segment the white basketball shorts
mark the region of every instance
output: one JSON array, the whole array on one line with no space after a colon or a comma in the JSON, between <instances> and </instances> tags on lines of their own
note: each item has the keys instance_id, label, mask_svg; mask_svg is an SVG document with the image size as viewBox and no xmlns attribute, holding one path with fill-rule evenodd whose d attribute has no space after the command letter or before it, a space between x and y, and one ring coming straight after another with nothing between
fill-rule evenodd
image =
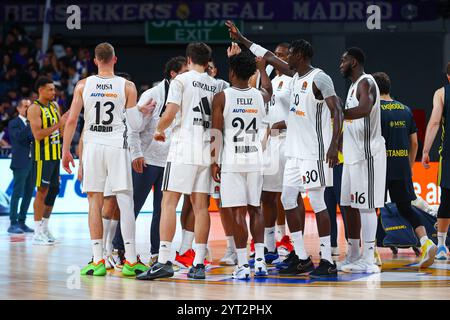
<instances>
[{"instance_id":1,"label":"white basketball shorts","mask_svg":"<svg viewBox=\"0 0 450 320\"><path fill-rule=\"evenodd\" d=\"M307 160L289 157L286 161L283 180L283 185L293 187L298 187L302 192L309 189L333 186L333 171L325 161L313 160Z\"/></svg>"},{"instance_id":2,"label":"white basketball shorts","mask_svg":"<svg viewBox=\"0 0 450 320\"><path fill-rule=\"evenodd\" d=\"M259 172L222 172L221 175L220 194L222 207L226 208L231 207L237 207L251 205L259 208L260 204L263 180L263 175Z\"/></svg>"},{"instance_id":3,"label":"white basketball shorts","mask_svg":"<svg viewBox=\"0 0 450 320\"><path fill-rule=\"evenodd\" d=\"M202 166L196 165L167 162L166 165L163 178L162 191L171 191L184 194L199 193L205 193L210 194L213 192L212 187L212 179L210 166Z\"/></svg>"}]
</instances>

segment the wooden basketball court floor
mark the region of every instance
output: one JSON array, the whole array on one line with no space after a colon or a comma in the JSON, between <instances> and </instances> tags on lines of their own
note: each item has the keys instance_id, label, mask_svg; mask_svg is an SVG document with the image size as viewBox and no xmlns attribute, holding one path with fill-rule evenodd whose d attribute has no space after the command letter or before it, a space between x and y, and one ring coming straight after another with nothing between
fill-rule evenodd
<instances>
[{"instance_id":1,"label":"wooden basketball court floor","mask_svg":"<svg viewBox=\"0 0 450 320\"><path fill-rule=\"evenodd\" d=\"M112 271L105 277L95 277L79 276L79 270L90 260L91 252L87 220L87 215L76 214L56 215L51 217L50 228L59 241L55 246L33 246L31 235L23 236L11 236L6 233L9 222L8 217L0 217L0 299L128 299L135 300L140 299L199 300L218 299L263 300L280 299L284 300L327 299L450 299L450 262L435 263L430 269L418 270L416 257L411 249L401 249L395 258L389 249L379 248L384 263L382 273L375 275L359 275L339 274L338 278L325 281L308 279L308 276L286 277L278 276L275 270L271 268L269 277L244 281L231 279L232 267L219 267L218 262L225 250L225 239L218 214L212 212L211 219L212 223L210 241L214 261L213 266L207 273L207 279L202 281L186 279L186 269L176 273L174 278L154 281L138 281L134 279L122 278L118 272ZM144 262L149 262L149 228L152 214L141 214L137 221L137 248ZM309 253L313 255L314 261L318 262L318 241L315 222L313 215L308 215L306 223L305 240ZM340 229L339 243L342 258L345 250L342 222L338 221ZM177 226L177 234L173 245L179 245L180 237L180 226ZM33 225L32 216L28 216L29 224Z\"/></svg>"}]
</instances>

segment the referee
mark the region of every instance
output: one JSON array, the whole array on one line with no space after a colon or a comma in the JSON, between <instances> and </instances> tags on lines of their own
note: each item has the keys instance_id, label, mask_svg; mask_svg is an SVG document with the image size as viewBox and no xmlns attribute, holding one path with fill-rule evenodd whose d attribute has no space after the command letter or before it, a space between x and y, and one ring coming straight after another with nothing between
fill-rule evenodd
<instances>
[{"instance_id":1,"label":"referee","mask_svg":"<svg viewBox=\"0 0 450 320\"><path fill-rule=\"evenodd\" d=\"M46 77L39 77L36 82L36 89L39 95L37 100L29 107L28 114L28 118L34 138L31 151L33 160L33 172L37 190L34 205L35 231L33 240L34 244L41 245L51 245L56 241L48 230L48 225L49 215L59 191L59 173L61 154L61 148L62 128L64 124L66 116L60 117L60 107L53 101L55 97L55 86L52 80Z\"/></svg>"},{"instance_id":2,"label":"referee","mask_svg":"<svg viewBox=\"0 0 450 320\"><path fill-rule=\"evenodd\" d=\"M391 84L389 76L384 72L372 74L380 90L381 114L381 120L382 134L386 142L387 163L386 178L386 198L388 190L390 195L391 201L395 203L400 214L412 225L415 232L420 241L422 253L418 267L425 268L433 264L437 249L436 245L427 237L426 230L422 224L419 216L412 208L411 203L416 197L412 180L412 170L418 150L417 129L411 110L406 106L399 102L391 98L390 93Z\"/></svg>"}]
</instances>

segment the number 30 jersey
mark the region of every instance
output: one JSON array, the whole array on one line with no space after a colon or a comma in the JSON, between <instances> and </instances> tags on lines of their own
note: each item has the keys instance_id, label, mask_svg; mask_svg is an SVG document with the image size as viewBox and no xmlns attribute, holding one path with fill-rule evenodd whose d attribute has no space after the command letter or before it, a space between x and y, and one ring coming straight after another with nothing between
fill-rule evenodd
<instances>
[{"instance_id":1,"label":"number 30 jersey","mask_svg":"<svg viewBox=\"0 0 450 320\"><path fill-rule=\"evenodd\" d=\"M263 157L261 140L264 133L262 129L262 119L266 116L264 100L260 91L254 88L240 89L232 87L224 90L225 98L225 104L223 113L224 119L224 128L223 133L224 147L222 153L222 172L253 172L262 171L263 167Z\"/></svg>"},{"instance_id":2,"label":"number 30 jersey","mask_svg":"<svg viewBox=\"0 0 450 320\"><path fill-rule=\"evenodd\" d=\"M85 122L84 129L84 142L104 145L122 148L128 148L127 141L127 130L125 116L125 108L126 102L125 87L126 79L116 76L109 78L104 78L97 75L87 77L82 95L84 108L84 118Z\"/></svg>"}]
</instances>

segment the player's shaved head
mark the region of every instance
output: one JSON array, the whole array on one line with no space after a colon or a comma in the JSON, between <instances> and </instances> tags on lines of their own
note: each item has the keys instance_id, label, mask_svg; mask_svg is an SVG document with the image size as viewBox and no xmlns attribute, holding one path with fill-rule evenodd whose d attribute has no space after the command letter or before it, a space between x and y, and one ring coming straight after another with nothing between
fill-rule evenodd
<instances>
[{"instance_id":1,"label":"player's shaved head","mask_svg":"<svg viewBox=\"0 0 450 320\"><path fill-rule=\"evenodd\" d=\"M95 49L95 58L100 62L105 63L109 63L115 55L115 51L113 46L109 43L105 42L97 45Z\"/></svg>"}]
</instances>

